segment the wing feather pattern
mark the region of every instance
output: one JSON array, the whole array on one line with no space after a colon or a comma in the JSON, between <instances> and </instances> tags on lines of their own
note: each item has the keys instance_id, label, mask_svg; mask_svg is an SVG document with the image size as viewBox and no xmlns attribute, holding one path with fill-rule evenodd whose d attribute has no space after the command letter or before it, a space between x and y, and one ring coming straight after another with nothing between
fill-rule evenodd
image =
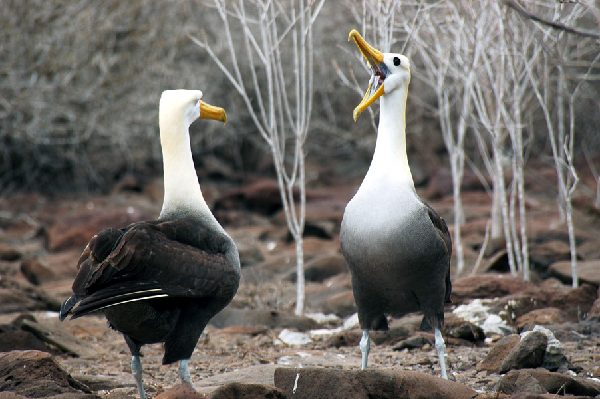
<instances>
[{"instance_id":1,"label":"wing feather pattern","mask_svg":"<svg viewBox=\"0 0 600 399\"><path fill-rule=\"evenodd\" d=\"M450 295L451 297L452 286L450 276L450 260L452 253L452 242L450 233L446 223L444 219L438 215L436 211L432 207L425 203L429 217L432 223L436 229L440 237L443 241L445 245L448 255L448 267L446 277L446 296L445 300L447 303L451 303Z\"/></svg>"},{"instance_id":2,"label":"wing feather pattern","mask_svg":"<svg viewBox=\"0 0 600 399\"><path fill-rule=\"evenodd\" d=\"M228 298L234 296L239 282L239 268L235 264L237 257L232 258L231 251L236 249L234 243L224 234L206 226L196 219L183 218L171 220L135 223L123 229L107 229L94 236L83 252L78 264L78 272L73 285L74 295L62 305L60 316L63 320L70 312L74 318L108 307L128 302L164 297L184 297L195 298L218 297Z\"/></svg>"}]
</instances>

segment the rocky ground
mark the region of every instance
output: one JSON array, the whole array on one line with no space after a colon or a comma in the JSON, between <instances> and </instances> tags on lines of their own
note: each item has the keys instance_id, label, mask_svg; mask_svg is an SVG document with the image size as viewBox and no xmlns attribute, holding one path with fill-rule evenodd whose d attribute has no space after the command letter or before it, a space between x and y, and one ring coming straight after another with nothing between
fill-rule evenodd
<instances>
[{"instance_id":1,"label":"rocky ground","mask_svg":"<svg viewBox=\"0 0 600 399\"><path fill-rule=\"evenodd\" d=\"M574 290L569 285L569 252L566 227L560 223L553 196L546 194L554 189L551 171L542 171L531 185L528 205L531 261L534 267L532 283L509 275L503 241L489 241L477 271L453 277L453 304L447 308L445 334L452 382L441 381L432 333L419 331L420 317L414 314L391 322L389 332L373 334L369 372L359 372L360 354L357 345L360 337L347 269L339 250L338 231L343 208L359 183L313 189L308 192L306 239L307 315L294 317L294 247L287 234L275 184L266 178L236 187L207 182L202 189L213 210L239 245L243 269L243 282L233 303L213 320L201 338L190 363L195 393L178 383L176 366L161 366L162 348L158 345L143 347L144 382L150 397L271 398L436 398L548 398L560 395L591 398L600 395L600 226L600 213L585 192L576 198L576 220L581 286ZM112 194L98 197L46 197L25 193L0 200L0 398L134 398L137 392L129 368L130 354L121 336L108 328L103 318L95 316L59 323L56 311L69 292L79 254L90 237L101 228L154 218L160 209L162 190L160 180L142 183L131 177L124 178ZM475 184L464 193L466 220L463 232L468 269L475 265L484 237L489 214L489 196ZM447 175L434 176L420 192L450 222L452 205Z\"/></svg>"}]
</instances>

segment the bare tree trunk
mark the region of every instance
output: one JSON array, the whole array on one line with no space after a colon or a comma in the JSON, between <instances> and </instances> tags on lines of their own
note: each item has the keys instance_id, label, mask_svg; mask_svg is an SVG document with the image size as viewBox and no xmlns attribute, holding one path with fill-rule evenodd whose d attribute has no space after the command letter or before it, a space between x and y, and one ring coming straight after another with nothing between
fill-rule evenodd
<instances>
[{"instance_id":1,"label":"bare tree trunk","mask_svg":"<svg viewBox=\"0 0 600 399\"><path fill-rule=\"evenodd\" d=\"M295 242L297 284L295 313L299 315L304 312L305 292L303 237L306 205L304 146L308 132L313 100L313 45L312 26L325 1L323 0L242 0L235 3L222 0L214 0L214 5L223 23L223 34L232 64L228 68L207 42L191 37L196 44L203 48L232 84L242 98L252 120L261 136L270 148L288 229ZM234 18L239 25L243 45L235 45L229 19ZM238 60L241 55L248 59L246 74L251 78L244 78ZM283 57L289 57L293 66L292 74L285 74ZM294 196L295 188L299 191L299 202ZM285 148L289 141L293 144L292 148ZM255 95L252 99L249 90Z\"/></svg>"}]
</instances>

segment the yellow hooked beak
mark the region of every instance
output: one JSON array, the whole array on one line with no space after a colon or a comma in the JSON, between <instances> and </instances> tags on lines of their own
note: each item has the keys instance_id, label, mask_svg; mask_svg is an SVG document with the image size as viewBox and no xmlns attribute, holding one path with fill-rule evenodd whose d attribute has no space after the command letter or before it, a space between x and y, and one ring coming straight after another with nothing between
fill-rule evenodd
<instances>
[{"instance_id":1,"label":"yellow hooked beak","mask_svg":"<svg viewBox=\"0 0 600 399\"><path fill-rule=\"evenodd\" d=\"M357 30L353 29L349 34L348 41L353 40L373 71L373 74L362 100L358 106L354 109L353 116L354 120L357 121L361 113L367 108L384 93L384 89L383 80L385 77L380 67L384 59L383 53L367 43Z\"/></svg>"},{"instance_id":2,"label":"yellow hooked beak","mask_svg":"<svg viewBox=\"0 0 600 399\"><path fill-rule=\"evenodd\" d=\"M200 101L200 111L199 109L200 114L199 118L203 119L207 119L216 120L226 123L227 121L227 116L225 111L223 108L211 105L203 101Z\"/></svg>"}]
</instances>

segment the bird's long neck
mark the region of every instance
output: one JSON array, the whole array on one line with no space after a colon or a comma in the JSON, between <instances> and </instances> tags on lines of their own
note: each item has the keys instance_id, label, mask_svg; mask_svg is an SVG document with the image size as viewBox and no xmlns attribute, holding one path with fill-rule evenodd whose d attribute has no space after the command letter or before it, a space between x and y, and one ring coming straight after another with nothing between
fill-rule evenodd
<instances>
[{"instance_id":1,"label":"bird's long neck","mask_svg":"<svg viewBox=\"0 0 600 399\"><path fill-rule=\"evenodd\" d=\"M394 175L399 181L407 183L414 188L414 185L408 162L406 147L406 109L408 86L406 83L391 93L380 98L380 116L375 151L369 172L380 174L381 173L388 173Z\"/></svg>"},{"instance_id":2,"label":"bird's long neck","mask_svg":"<svg viewBox=\"0 0 600 399\"><path fill-rule=\"evenodd\" d=\"M183 121L161 120L160 126L164 173L164 200L161 212L161 217L183 214L212 215L203 197L195 169L191 149L188 128Z\"/></svg>"}]
</instances>

